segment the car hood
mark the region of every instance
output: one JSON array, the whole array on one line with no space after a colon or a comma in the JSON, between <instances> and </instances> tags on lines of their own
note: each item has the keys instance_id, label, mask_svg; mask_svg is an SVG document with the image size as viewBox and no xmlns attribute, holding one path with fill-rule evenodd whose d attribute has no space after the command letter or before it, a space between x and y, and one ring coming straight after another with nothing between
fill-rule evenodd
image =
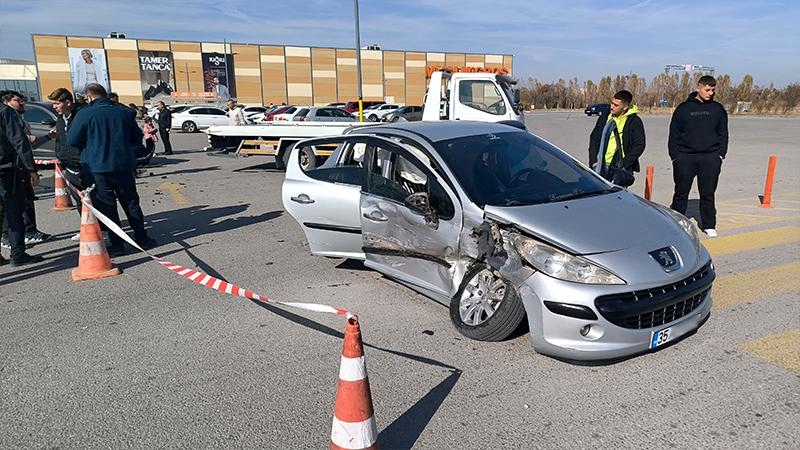
<instances>
[{"instance_id":1,"label":"car hood","mask_svg":"<svg viewBox=\"0 0 800 450\"><path fill-rule=\"evenodd\" d=\"M486 205L484 209L488 218L511 224L532 235L554 244L575 254L584 255L612 252L639 247L649 247L663 244L668 245L678 239L688 240L680 226L651 203L623 190L618 192L597 196L537 205L519 206L496 206Z\"/></svg>"}]
</instances>

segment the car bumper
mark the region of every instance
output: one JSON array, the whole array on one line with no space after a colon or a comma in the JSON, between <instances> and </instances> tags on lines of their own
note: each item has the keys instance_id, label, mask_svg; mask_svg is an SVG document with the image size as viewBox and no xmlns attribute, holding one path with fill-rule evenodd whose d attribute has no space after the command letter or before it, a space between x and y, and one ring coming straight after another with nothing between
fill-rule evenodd
<instances>
[{"instance_id":1,"label":"car bumper","mask_svg":"<svg viewBox=\"0 0 800 450\"><path fill-rule=\"evenodd\" d=\"M560 281L536 272L522 284L519 289L528 314L532 344L537 352L563 359L583 361L596 361L620 359L652 350L653 334L669 328L669 340L656 348L671 344L699 328L709 315L713 303L710 286L704 291L695 295L695 307L680 318L645 328L626 328L615 324L605 318L595 305L595 300L600 296L631 291L630 286L592 286ZM577 318L555 313L546 307L544 301L579 305L586 311L590 310L596 315L596 319ZM584 337L581 333L581 329L587 325L592 328Z\"/></svg>"}]
</instances>

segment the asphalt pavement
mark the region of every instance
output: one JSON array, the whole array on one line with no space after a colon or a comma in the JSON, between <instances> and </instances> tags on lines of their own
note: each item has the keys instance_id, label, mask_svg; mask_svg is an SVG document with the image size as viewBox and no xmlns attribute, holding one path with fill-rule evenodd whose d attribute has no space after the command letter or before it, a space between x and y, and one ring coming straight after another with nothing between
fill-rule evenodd
<instances>
[{"instance_id":1,"label":"asphalt pavement","mask_svg":"<svg viewBox=\"0 0 800 450\"><path fill-rule=\"evenodd\" d=\"M572 364L535 353L524 326L503 343L485 343L464 339L451 325L447 308L352 261L311 256L301 228L282 208L280 190L283 176L270 157L231 158L208 156L204 134L172 133L174 156L156 156L136 184L150 234L160 245L150 252L168 261L201 272L278 301L321 303L359 314L381 449L508 449L512 448L617 449L665 448L800 449L800 195L798 119L734 117L730 120L731 144L717 192L720 238L703 238L714 258L717 274L711 318L696 333L657 351L611 364ZM54 203L52 171L44 171L36 205L40 230L55 237L28 250L47 257L44 263L18 268L0 268L0 449L328 448L346 320L341 316L262 304L204 287L168 270L141 252L112 259L124 271L120 276L74 283L69 275L78 262L78 243L69 239L81 227L77 212L49 212ZM578 113L536 112L526 118L531 130L586 162L588 137L596 119ZM670 116L644 116L648 147L640 163L654 166L653 200L668 205L672 194L671 169L665 146ZM778 157L771 209L759 208L770 154ZM644 171L630 190L644 194Z\"/></svg>"}]
</instances>

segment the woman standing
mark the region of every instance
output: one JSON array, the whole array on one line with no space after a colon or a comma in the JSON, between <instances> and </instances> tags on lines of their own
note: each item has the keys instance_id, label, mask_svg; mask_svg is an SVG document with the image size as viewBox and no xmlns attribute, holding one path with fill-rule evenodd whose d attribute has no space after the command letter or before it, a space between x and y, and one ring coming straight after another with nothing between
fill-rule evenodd
<instances>
[{"instance_id":1,"label":"woman standing","mask_svg":"<svg viewBox=\"0 0 800 450\"><path fill-rule=\"evenodd\" d=\"M85 97L85 89L88 84L98 83L104 86L106 85L103 71L103 67L93 61L93 53L88 49L82 49L81 54L82 60L76 62L74 74L75 72L74 90L77 97Z\"/></svg>"}]
</instances>

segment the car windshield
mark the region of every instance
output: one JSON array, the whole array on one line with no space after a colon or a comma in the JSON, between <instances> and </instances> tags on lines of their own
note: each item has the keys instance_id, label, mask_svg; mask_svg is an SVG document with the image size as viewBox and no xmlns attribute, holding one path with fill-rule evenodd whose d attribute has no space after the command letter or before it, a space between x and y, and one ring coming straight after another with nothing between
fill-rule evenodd
<instances>
[{"instance_id":1,"label":"car windshield","mask_svg":"<svg viewBox=\"0 0 800 450\"><path fill-rule=\"evenodd\" d=\"M616 191L620 188L611 188L596 174L549 143L531 134L523 132L504 133L468 136L434 143L435 147L474 203L482 207L486 205L507 206L540 204L563 201L581 197L600 195Z\"/></svg>"}]
</instances>

